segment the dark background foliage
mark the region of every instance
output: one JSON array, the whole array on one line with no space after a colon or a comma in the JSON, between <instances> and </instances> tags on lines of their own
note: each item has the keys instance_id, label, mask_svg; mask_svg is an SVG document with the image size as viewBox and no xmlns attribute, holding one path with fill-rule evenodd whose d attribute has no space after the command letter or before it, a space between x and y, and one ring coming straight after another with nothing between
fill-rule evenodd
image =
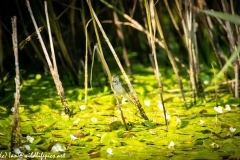
<instances>
[{"instance_id":1,"label":"dark background foliage","mask_svg":"<svg viewBox=\"0 0 240 160\"><path fill-rule=\"evenodd\" d=\"M85 38L83 22L83 17L86 22L91 19L90 13L86 1L62 0L47 0L48 4L50 19L51 23L56 22L59 26L52 29L54 44L60 74L64 74L71 75L72 79L72 84L84 83L76 80L78 71L84 72L80 61L84 62L85 52ZM11 19L13 16L17 16L18 39L19 43L35 31L34 27L24 0L5 0L0 4L2 39L2 54L1 58L3 59L1 73L2 78L10 71L10 75L14 76L14 56L12 46L12 41L11 32L12 34ZM187 49L183 40L184 36L183 28L181 26L181 20L178 14L175 1L167 1L174 17L179 26L181 35L180 36L174 27L171 19L163 1L157 1L156 6L159 19L163 27L166 41L172 53L181 60L184 64L188 65L188 58ZM127 25L122 25L127 50L129 59L132 66L139 63L149 67L151 64L147 55L152 52L145 34ZM44 56L39 42L35 35L19 53L19 60L20 68L27 73L34 72L44 72L44 66L47 68ZM122 47L116 31L116 26L113 22L113 10L109 8L100 1L92 1L93 7L98 16L109 39L113 45L123 64L124 62L122 55ZM203 20L205 15L201 13L196 13L196 18L197 32L197 38L200 63L205 65L210 66L212 61L216 61L206 28L206 21ZM141 2L143 6L143 1L139 1L125 0L123 1L117 0L108 1L124 13L129 15L144 27L144 18L146 14L145 10L140 7ZM41 33L44 37L44 41L49 44L46 26L44 7L44 1L39 1L32 0L30 3L35 17L39 26L45 27ZM226 33L216 19L212 18L216 35L221 46L226 56L229 57L230 53L228 41ZM156 50L159 63L159 67L171 67L170 63L165 52L161 47L157 46ZM109 49L101 36L103 44L103 50L109 66L113 68L118 68ZM222 11L222 4L217 0L207 1L206 8L218 11ZM92 49L96 43L96 38L92 23L89 24L88 31L89 39ZM64 53L60 46L59 41L58 42L55 35L61 32L63 42L66 47L68 53ZM75 69L72 69L62 54L68 54ZM239 1L234 1L235 14L239 14ZM119 21L126 22L126 20L119 14ZM199 7L200 1L196 1L196 7ZM103 71L97 68L98 73ZM88 63L91 64L91 57ZM84 16L81 15L84 11ZM156 37L160 38L158 34ZM100 65L98 62L96 65Z\"/></svg>"}]
</instances>

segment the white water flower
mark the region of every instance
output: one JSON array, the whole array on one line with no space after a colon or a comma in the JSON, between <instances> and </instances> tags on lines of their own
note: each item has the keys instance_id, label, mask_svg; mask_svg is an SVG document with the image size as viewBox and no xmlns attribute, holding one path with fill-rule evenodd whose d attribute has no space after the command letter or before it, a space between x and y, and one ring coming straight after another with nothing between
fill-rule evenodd
<instances>
[{"instance_id":1,"label":"white water flower","mask_svg":"<svg viewBox=\"0 0 240 160\"><path fill-rule=\"evenodd\" d=\"M144 100L144 104L147 106L150 106L150 100Z\"/></svg>"},{"instance_id":2,"label":"white water flower","mask_svg":"<svg viewBox=\"0 0 240 160\"><path fill-rule=\"evenodd\" d=\"M111 148L108 148L107 151L108 154L113 154L113 152Z\"/></svg>"},{"instance_id":3,"label":"white water flower","mask_svg":"<svg viewBox=\"0 0 240 160\"><path fill-rule=\"evenodd\" d=\"M122 104L127 104L127 99L123 98L122 99Z\"/></svg>"},{"instance_id":4,"label":"white water flower","mask_svg":"<svg viewBox=\"0 0 240 160\"><path fill-rule=\"evenodd\" d=\"M26 136L26 138L31 144L32 142L33 144L34 138L30 136Z\"/></svg>"},{"instance_id":5,"label":"white water flower","mask_svg":"<svg viewBox=\"0 0 240 160\"><path fill-rule=\"evenodd\" d=\"M177 123L181 123L181 120L178 116L176 120Z\"/></svg>"},{"instance_id":6,"label":"white water flower","mask_svg":"<svg viewBox=\"0 0 240 160\"><path fill-rule=\"evenodd\" d=\"M93 117L91 118L91 122L97 122L99 120L97 118Z\"/></svg>"},{"instance_id":7,"label":"white water flower","mask_svg":"<svg viewBox=\"0 0 240 160\"><path fill-rule=\"evenodd\" d=\"M78 138L74 136L75 135L70 134L70 138L73 140L76 140Z\"/></svg>"},{"instance_id":8,"label":"white water flower","mask_svg":"<svg viewBox=\"0 0 240 160\"><path fill-rule=\"evenodd\" d=\"M118 112L116 113L121 114L121 111L119 109L115 111Z\"/></svg>"},{"instance_id":9,"label":"white water flower","mask_svg":"<svg viewBox=\"0 0 240 160\"><path fill-rule=\"evenodd\" d=\"M203 82L205 85L209 84L209 81L208 80L204 80Z\"/></svg>"},{"instance_id":10,"label":"white water flower","mask_svg":"<svg viewBox=\"0 0 240 160\"><path fill-rule=\"evenodd\" d=\"M198 122L202 125L204 122L205 121L201 120Z\"/></svg>"},{"instance_id":11,"label":"white water flower","mask_svg":"<svg viewBox=\"0 0 240 160\"><path fill-rule=\"evenodd\" d=\"M166 119L170 120L169 119L172 117L166 113ZM163 116L164 118L164 113Z\"/></svg>"},{"instance_id":12,"label":"white water flower","mask_svg":"<svg viewBox=\"0 0 240 160\"><path fill-rule=\"evenodd\" d=\"M167 114L166 116L166 120L167 118L168 120L172 117L171 116Z\"/></svg>"},{"instance_id":13,"label":"white water flower","mask_svg":"<svg viewBox=\"0 0 240 160\"><path fill-rule=\"evenodd\" d=\"M230 127L229 129L231 132L235 132L236 130L236 128Z\"/></svg>"},{"instance_id":14,"label":"white water flower","mask_svg":"<svg viewBox=\"0 0 240 160\"><path fill-rule=\"evenodd\" d=\"M24 145L24 146L26 149L26 150L30 151L31 149L32 148L28 145Z\"/></svg>"},{"instance_id":15,"label":"white water flower","mask_svg":"<svg viewBox=\"0 0 240 160\"><path fill-rule=\"evenodd\" d=\"M169 149L174 149L174 146L175 144L172 140L168 146Z\"/></svg>"},{"instance_id":16,"label":"white water flower","mask_svg":"<svg viewBox=\"0 0 240 160\"><path fill-rule=\"evenodd\" d=\"M218 144L213 142L211 145L212 148L219 148L219 145Z\"/></svg>"},{"instance_id":17,"label":"white water flower","mask_svg":"<svg viewBox=\"0 0 240 160\"><path fill-rule=\"evenodd\" d=\"M86 109L85 105L81 105L79 106L80 110L85 110Z\"/></svg>"},{"instance_id":18,"label":"white water flower","mask_svg":"<svg viewBox=\"0 0 240 160\"><path fill-rule=\"evenodd\" d=\"M96 134L97 137L101 137L101 135L100 134Z\"/></svg>"},{"instance_id":19,"label":"white water flower","mask_svg":"<svg viewBox=\"0 0 240 160\"><path fill-rule=\"evenodd\" d=\"M162 112L163 110L163 106L160 102L158 105L158 107Z\"/></svg>"},{"instance_id":20,"label":"white water flower","mask_svg":"<svg viewBox=\"0 0 240 160\"><path fill-rule=\"evenodd\" d=\"M19 148L14 148L14 153L18 155L22 154L22 153Z\"/></svg>"},{"instance_id":21,"label":"white water flower","mask_svg":"<svg viewBox=\"0 0 240 160\"><path fill-rule=\"evenodd\" d=\"M75 123L75 125L79 123L80 119L81 118L77 118L73 123L74 125Z\"/></svg>"},{"instance_id":22,"label":"white water flower","mask_svg":"<svg viewBox=\"0 0 240 160\"><path fill-rule=\"evenodd\" d=\"M66 147L61 145L58 143L54 145L51 149L52 152L64 152L66 149Z\"/></svg>"},{"instance_id":23,"label":"white water flower","mask_svg":"<svg viewBox=\"0 0 240 160\"><path fill-rule=\"evenodd\" d=\"M219 107L213 107L215 108L213 109L219 113L223 113L222 108L221 106L217 106Z\"/></svg>"},{"instance_id":24,"label":"white water flower","mask_svg":"<svg viewBox=\"0 0 240 160\"><path fill-rule=\"evenodd\" d=\"M230 105L228 104L225 105L225 110L230 111L231 109Z\"/></svg>"}]
</instances>

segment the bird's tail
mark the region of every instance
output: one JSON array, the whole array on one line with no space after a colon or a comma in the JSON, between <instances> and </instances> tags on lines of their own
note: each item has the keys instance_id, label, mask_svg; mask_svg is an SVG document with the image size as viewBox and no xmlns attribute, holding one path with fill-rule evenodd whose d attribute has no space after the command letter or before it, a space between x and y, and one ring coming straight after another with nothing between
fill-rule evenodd
<instances>
[{"instance_id":1,"label":"bird's tail","mask_svg":"<svg viewBox=\"0 0 240 160\"><path fill-rule=\"evenodd\" d=\"M126 93L124 97L131 103L134 105L135 105L135 104L131 97Z\"/></svg>"}]
</instances>

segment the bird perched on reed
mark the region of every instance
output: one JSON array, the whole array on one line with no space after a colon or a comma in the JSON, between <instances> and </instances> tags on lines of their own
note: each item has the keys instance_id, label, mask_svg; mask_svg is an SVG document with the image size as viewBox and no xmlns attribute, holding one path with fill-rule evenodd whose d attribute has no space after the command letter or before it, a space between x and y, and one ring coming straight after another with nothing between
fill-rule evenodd
<instances>
[{"instance_id":1,"label":"bird perched on reed","mask_svg":"<svg viewBox=\"0 0 240 160\"><path fill-rule=\"evenodd\" d=\"M117 95L122 96L127 99L127 100L133 104L135 104L134 102L128 94L125 88L121 82L120 81L118 75L113 74L115 75L112 76L113 88L113 92Z\"/></svg>"}]
</instances>

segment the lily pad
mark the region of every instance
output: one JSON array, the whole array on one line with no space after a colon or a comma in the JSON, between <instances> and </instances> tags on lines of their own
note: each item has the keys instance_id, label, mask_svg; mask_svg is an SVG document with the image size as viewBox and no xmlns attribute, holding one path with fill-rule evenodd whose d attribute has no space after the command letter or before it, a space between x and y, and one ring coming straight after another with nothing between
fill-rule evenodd
<instances>
[{"instance_id":1,"label":"lily pad","mask_svg":"<svg viewBox=\"0 0 240 160\"><path fill-rule=\"evenodd\" d=\"M112 140L117 140L118 136L116 132L112 132L108 133L104 133L101 137L101 143L106 144L104 145L109 145L110 144Z\"/></svg>"},{"instance_id":2,"label":"lily pad","mask_svg":"<svg viewBox=\"0 0 240 160\"><path fill-rule=\"evenodd\" d=\"M122 125L121 121L113 121L115 122L111 122L109 125L110 129L114 130L118 130L118 128Z\"/></svg>"}]
</instances>

